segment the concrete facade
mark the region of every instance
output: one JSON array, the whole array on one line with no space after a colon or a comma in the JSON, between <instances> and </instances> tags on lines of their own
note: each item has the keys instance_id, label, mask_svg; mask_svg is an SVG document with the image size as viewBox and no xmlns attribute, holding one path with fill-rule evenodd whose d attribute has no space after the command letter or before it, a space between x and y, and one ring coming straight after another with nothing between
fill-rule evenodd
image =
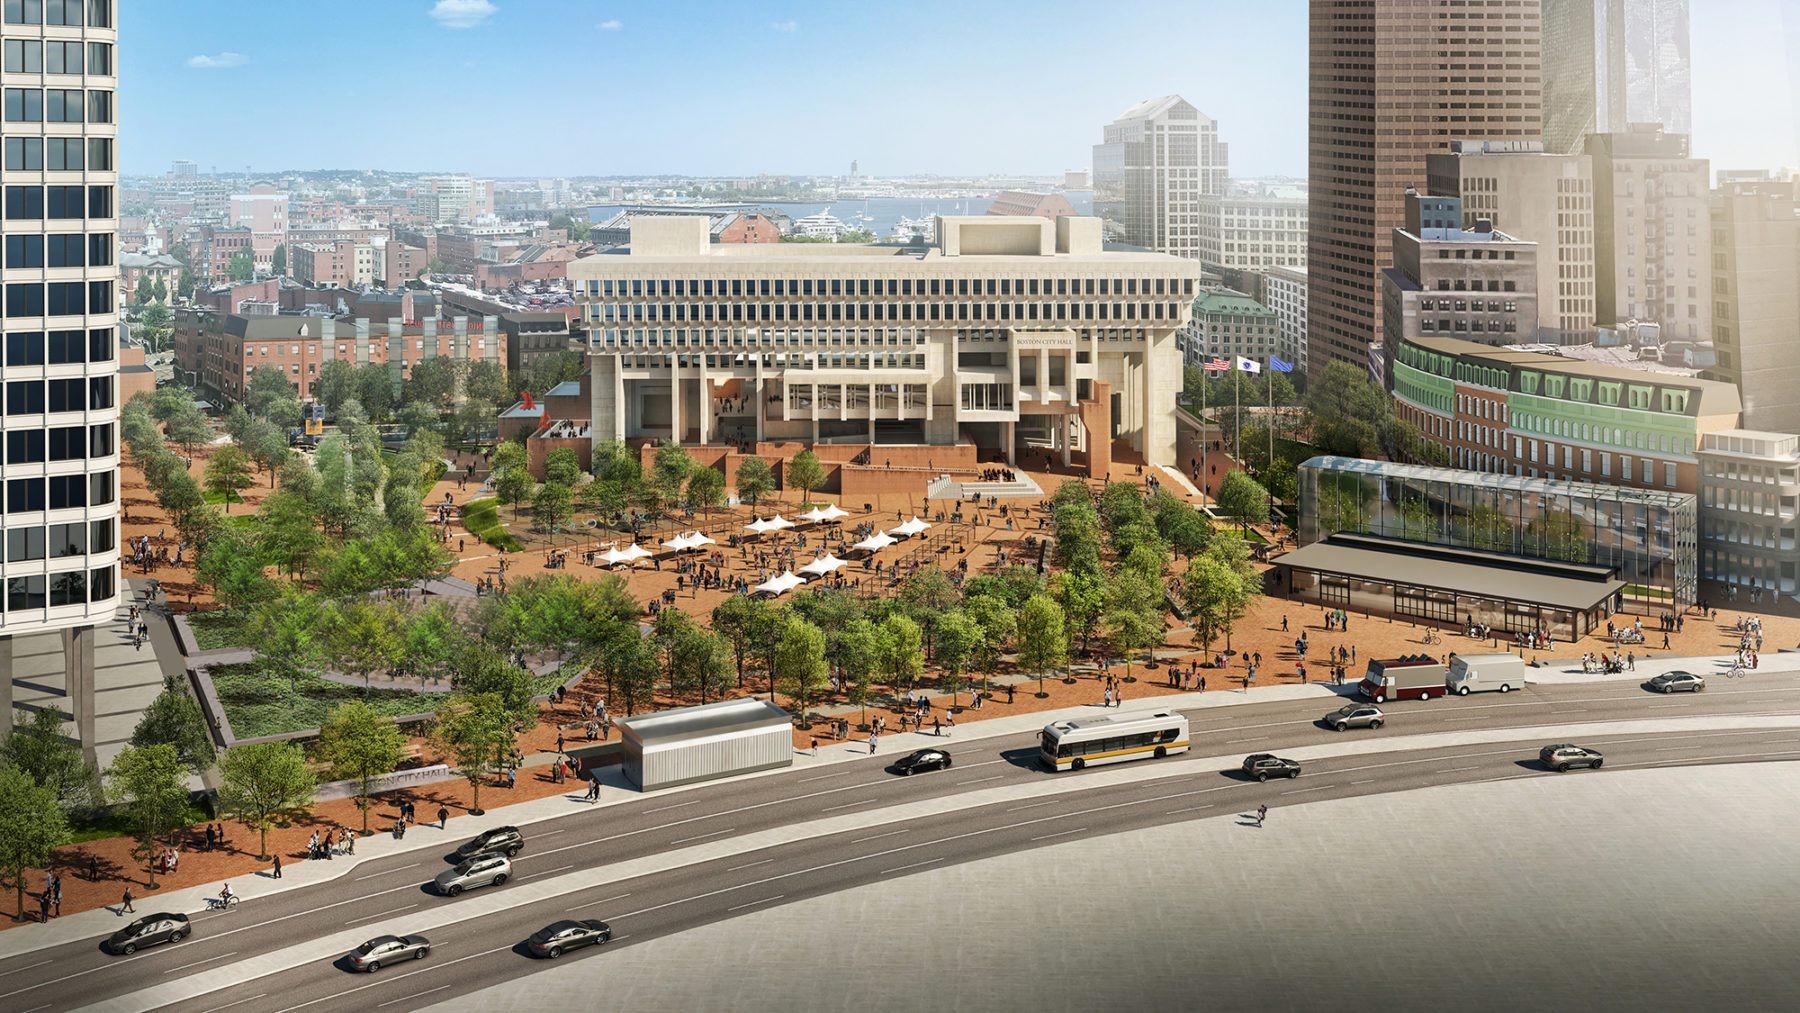
<instances>
[{"instance_id":1,"label":"concrete facade","mask_svg":"<svg viewBox=\"0 0 1800 1013\"><path fill-rule=\"evenodd\" d=\"M1305 196L1265 196L1204 196L1199 201L1201 221L1201 261L1210 267L1257 269L1275 266L1304 268L1306 263L1309 201Z\"/></svg>"},{"instance_id":2,"label":"concrete facade","mask_svg":"<svg viewBox=\"0 0 1800 1013\"><path fill-rule=\"evenodd\" d=\"M1596 314L1603 327L1632 321L1659 324L1664 339L1704 340L1711 337L1711 301L1706 290L1711 260L1708 160L1689 157L1689 139L1685 135L1667 134L1657 125L1634 124L1625 132L1589 136L1586 151L1592 157L1595 189L1596 267Z\"/></svg>"},{"instance_id":3,"label":"concrete facade","mask_svg":"<svg viewBox=\"0 0 1800 1013\"><path fill-rule=\"evenodd\" d=\"M630 247L571 263L569 278L589 334L590 417L594 440L675 440L682 443L803 441L818 444L976 446L1010 456L1023 447L1050 449L1063 457L1121 437L1155 464L1174 462L1176 395L1182 382L1176 332L1186 321L1201 272L1197 264L1157 253L1104 251L1095 218L946 217L938 219L935 245L924 249L832 244L710 244L705 217L643 216L634 221ZM1084 402L1101 401L1098 417L1083 414Z\"/></svg>"},{"instance_id":4,"label":"concrete facade","mask_svg":"<svg viewBox=\"0 0 1800 1013\"><path fill-rule=\"evenodd\" d=\"M1383 272L1383 301L1384 349L1394 349L1404 340L1424 335L1451 335L1479 343L1498 345L1535 337L1538 311L1536 244L1518 240L1478 222L1473 230L1464 230L1461 200L1454 198L1407 193L1407 226L1395 229L1392 241L1394 265Z\"/></svg>"},{"instance_id":5,"label":"concrete facade","mask_svg":"<svg viewBox=\"0 0 1800 1013\"><path fill-rule=\"evenodd\" d=\"M1278 330L1275 355L1293 366L1300 379L1305 377L1308 366L1307 317L1308 289L1308 274L1304 268L1274 267L1263 273L1266 304L1276 313Z\"/></svg>"},{"instance_id":6,"label":"concrete facade","mask_svg":"<svg viewBox=\"0 0 1800 1013\"><path fill-rule=\"evenodd\" d=\"M1123 242L1162 253L1198 259L1202 250L1199 200L1204 196L1223 196L1228 172L1228 147L1218 140L1217 123L1176 94L1139 102L1103 129L1103 142L1093 147L1094 214L1105 222L1105 230Z\"/></svg>"},{"instance_id":7,"label":"concrete facade","mask_svg":"<svg viewBox=\"0 0 1800 1013\"><path fill-rule=\"evenodd\" d=\"M1541 140L1540 11L1536 2L1481 8L1416 0L1315 0L1310 4L1309 227L1309 366L1315 371L1336 360L1362 367L1370 344L1383 340L1380 268L1392 262L1392 230L1403 223L1403 189L1424 181L1427 154L1444 151L1452 137L1484 137L1502 140Z\"/></svg>"},{"instance_id":8,"label":"concrete facade","mask_svg":"<svg viewBox=\"0 0 1800 1013\"><path fill-rule=\"evenodd\" d=\"M1701 578L1791 595L1798 590L1796 571L1800 566L1800 550L1796 544L1796 503L1800 496L1800 435L1734 429L1706 434L1698 454L1700 475L1699 509Z\"/></svg>"},{"instance_id":9,"label":"concrete facade","mask_svg":"<svg viewBox=\"0 0 1800 1013\"><path fill-rule=\"evenodd\" d=\"M1245 294L1228 289L1213 288L1205 291L1194 299L1189 320L1178 332L1178 340L1184 354L1184 365L1198 367L1211 357L1245 357L1267 365L1270 355L1278 355L1280 325L1276 312Z\"/></svg>"},{"instance_id":10,"label":"concrete facade","mask_svg":"<svg viewBox=\"0 0 1800 1013\"><path fill-rule=\"evenodd\" d=\"M1462 198L1464 228L1472 228L1479 218L1517 238L1537 244L1538 341L1557 345L1591 342L1596 330L1595 208L1591 158L1584 154L1546 154L1537 142L1452 141L1450 153L1427 156L1429 193Z\"/></svg>"},{"instance_id":11,"label":"concrete facade","mask_svg":"<svg viewBox=\"0 0 1800 1013\"><path fill-rule=\"evenodd\" d=\"M1800 218L1796 218L1796 184L1763 180L1724 184L1712 194L1710 215L1713 249L1711 272L1711 313L1717 365L1702 372L1707 377L1737 384L1743 399L1745 427L1784 433L1800 433L1800 309Z\"/></svg>"}]
</instances>

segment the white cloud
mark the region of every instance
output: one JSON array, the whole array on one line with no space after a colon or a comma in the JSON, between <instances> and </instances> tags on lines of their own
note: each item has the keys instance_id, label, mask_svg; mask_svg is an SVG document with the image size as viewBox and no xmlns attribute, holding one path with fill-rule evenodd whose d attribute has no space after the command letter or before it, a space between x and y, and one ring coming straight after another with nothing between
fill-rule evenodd
<instances>
[{"instance_id":1,"label":"white cloud","mask_svg":"<svg viewBox=\"0 0 1800 1013\"><path fill-rule=\"evenodd\" d=\"M196 55L187 59L186 65L191 68L213 69L243 66L249 62L248 56L240 53L227 51L212 55Z\"/></svg>"},{"instance_id":2,"label":"white cloud","mask_svg":"<svg viewBox=\"0 0 1800 1013\"><path fill-rule=\"evenodd\" d=\"M621 21L617 19L611 19L597 24L596 28L602 31L621 31L623 26Z\"/></svg>"},{"instance_id":3,"label":"white cloud","mask_svg":"<svg viewBox=\"0 0 1800 1013\"><path fill-rule=\"evenodd\" d=\"M798 30L798 22L793 20L775 22L770 26L776 31L788 33L792 33Z\"/></svg>"},{"instance_id":4,"label":"white cloud","mask_svg":"<svg viewBox=\"0 0 1800 1013\"><path fill-rule=\"evenodd\" d=\"M438 0L428 14L443 27L453 29L463 29L477 27L497 12L498 8L488 0Z\"/></svg>"}]
</instances>

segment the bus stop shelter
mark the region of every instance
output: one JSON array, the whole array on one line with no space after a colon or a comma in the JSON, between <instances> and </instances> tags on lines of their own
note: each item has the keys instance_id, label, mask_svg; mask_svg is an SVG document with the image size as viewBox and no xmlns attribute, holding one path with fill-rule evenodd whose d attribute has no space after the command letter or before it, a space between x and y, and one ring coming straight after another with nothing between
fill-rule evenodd
<instances>
[{"instance_id":1,"label":"bus stop shelter","mask_svg":"<svg viewBox=\"0 0 1800 1013\"><path fill-rule=\"evenodd\" d=\"M628 781L644 791L792 765L794 752L792 715L770 702L746 697L616 719L623 750L622 772Z\"/></svg>"}]
</instances>

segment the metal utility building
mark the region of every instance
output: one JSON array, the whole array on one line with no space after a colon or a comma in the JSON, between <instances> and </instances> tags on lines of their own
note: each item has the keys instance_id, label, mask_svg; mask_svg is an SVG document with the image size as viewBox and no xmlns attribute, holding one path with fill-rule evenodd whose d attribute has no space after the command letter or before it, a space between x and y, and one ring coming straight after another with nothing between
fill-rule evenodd
<instances>
[{"instance_id":1,"label":"metal utility building","mask_svg":"<svg viewBox=\"0 0 1800 1013\"><path fill-rule=\"evenodd\" d=\"M793 764L792 715L766 700L737 699L628 717L617 721L624 750L623 773L627 780L646 791Z\"/></svg>"}]
</instances>

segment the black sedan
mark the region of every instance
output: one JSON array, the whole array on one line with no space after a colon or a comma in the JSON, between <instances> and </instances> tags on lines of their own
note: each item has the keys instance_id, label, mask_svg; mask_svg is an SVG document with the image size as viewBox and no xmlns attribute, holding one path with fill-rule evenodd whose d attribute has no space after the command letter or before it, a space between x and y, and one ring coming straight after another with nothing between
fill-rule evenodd
<instances>
[{"instance_id":1,"label":"black sedan","mask_svg":"<svg viewBox=\"0 0 1800 1013\"><path fill-rule=\"evenodd\" d=\"M418 935L399 936L381 935L363 943L348 955L354 969L369 972L377 971L384 964L391 964L404 959L422 959L429 954L430 944L428 938Z\"/></svg>"},{"instance_id":2,"label":"black sedan","mask_svg":"<svg viewBox=\"0 0 1800 1013\"><path fill-rule=\"evenodd\" d=\"M164 942L179 942L191 932L189 920L185 914L164 912L144 916L135 920L109 937L105 947L114 954L129 955L146 946Z\"/></svg>"},{"instance_id":3,"label":"black sedan","mask_svg":"<svg viewBox=\"0 0 1800 1013\"><path fill-rule=\"evenodd\" d=\"M946 770L952 766L952 758L946 750L934 748L924 748L916 751L895 761L894 767L901 775L908 775L927 770Z\"/></svg>"},{"instance_id":4,"label":"black sedan","mask_svg":"<svg viewBox=\"0 0 1800 1013\"><path fill-rule=\"evenodd\" d=\"M560 957L564 951L582 946L603 944L611 939L610 925L602 921L589 919L585 920L561 920L553 923L533 934L528 941L528 946L533 955L551 958Z\"/></svg>"}]
</instances>

